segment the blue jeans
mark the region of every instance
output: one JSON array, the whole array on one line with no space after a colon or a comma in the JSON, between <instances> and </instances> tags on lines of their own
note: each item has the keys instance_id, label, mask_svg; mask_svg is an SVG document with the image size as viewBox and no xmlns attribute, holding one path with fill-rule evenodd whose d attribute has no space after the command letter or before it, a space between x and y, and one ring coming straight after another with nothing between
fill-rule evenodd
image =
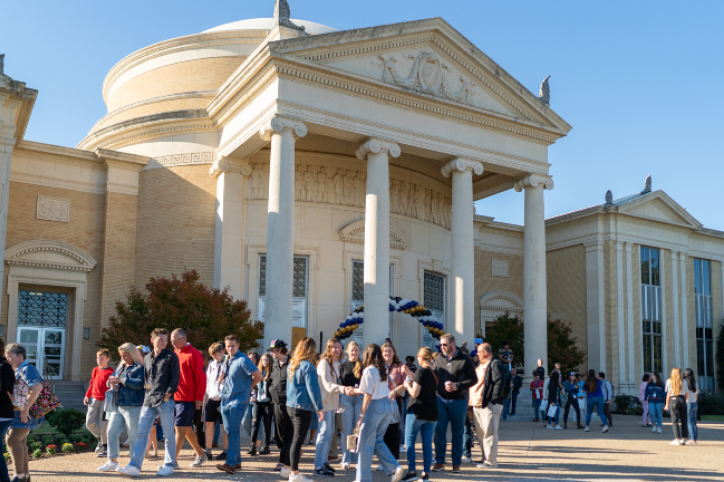
<instances>
[{"instance_id":1,"label":"blue jeans","mask_svg":"<svg viewBox=\"0 0 724 482\"><path fill-rule=\"evenodd\" d=\"M511 394L511 399L510 397L511 402L511 406L510 415L516 415L516 409L517 401L519 394Z\"/></svg>"},{"instance_id":2,"label":"blue jeans","mask_svg":"<svg viewBox=\"0 0 724 482\"><path fill-rule=\"evenodd\" d=\"M7 452L7 448L5 444L5 437L9 429L13 422L13 420L7 420L9 421L0 422L0 448L3 454ZM7 465L6 461L4 456L0 456L0 482L10 482Z\"/></svg>"},{"instance_id":3,"label":"blue jeans","mask_svg":"<svg viewBox=\"0 0 724 482\"><path fill-rule=\"evenodd\" d=\"M317 435L314 461L315 469L321 469L328 460L330 446L332 441L332 437L336 437L335 411L328 411L323 413L324 419L319 423L319 427Z\"/></svg>"},{"instance_id":4,"label":"blue jeans","mask_svg":"<svg viewBox=\"0 0 724 482\"><path fill-rule=\"evenodd\" d=\"M653 402L649 401L649 412L651 416L652 422L655 426L662 427L663 425L663 414L664 402Z\"/></svg>"},{"instance_id":5,"label":"blue jeans","mask_svg":"<svg viewBox=\"0 0 724 482\"><path fill-rule=\"evenodd\" d=\"M463 399L445 403L438 397L438 406L439 418L435 430L435 463L443 465L445 460L447 440L447 433L448 423L451 427L452 435L451 446L452 464L460 466L463 448L463 439L465 420L467 412L467 400Z\"/></svg>"},{"instance_id":6,"label":"blue jeans","mask_svg":"<svg viewBox=\"0 0 724 482\"><path fill-rule=\"evenodd\" d=\"M501 419L505 421L509 415L509 411L511 399L509 398L504 401Z\"/></svg>"},{"instance_id":7,"label":"blue jeans","mask_svg":"<svg viewBox=\"0 0 724 482\"><path fill-rule=\"evenodd\" d=\"M164 444L165 453L164 460L164 465L172 468L175 462L176 450L176 444L174 434L174 401L166 401L155 407L142 407L138 423L138 430L132 457L129 465L133 466L141 470L146 453L149 435L151 429L157 416L160 416L161 426L163 430Z\"/></svg>"},{"instance_id":8,"label":"blue jeans","mask_svg":"<svg viewBox=\"0 0 724 482\"><path fill-rule=\"evenodd\" d=\"M108 436L108 460L114 460L118 459L120 450L120 435L124 427L127 427L129 449L129 453L133 455L137 434L142 406L124 406L118 408L118 412L109 414L110 416L107 432Z\"/></svg>"},{"instance_id":9,"label":"blue jeans","mask_svg":"<svg viewBox=\"0 0 724 482\"><path fill-rule=\"evenodd\" d=\"M604 413L604 404L602 396L596 397L590 397L590 395L587 399L586 427L590 426L590 420L592 415L593 407L596 407L598 415L604 425L607 425L607 421L606 417Z\"/></svg>"},{"instance_id":10,"label":"blue jeans","mask_svg":"<svg viewBox=\"0 0 724 482\"><path fill-rule=\"evenodd\" d=\"M242 418L247 411L251 414L250 405L243 405L233 401L228 404L224 404L222 400L221 411L223 423L223 427L227 435L228 444L227 449L227 455L226 464L233 467L241 462L241 445L240 430Z\"/></svg>"},{"instance_id":11,"label":"blue jeans","mask_svg":"<svg viewBox=\"0 0 724 482\"><path fill-rule=\"evenodd\" d=\"M690 440L697 441L698 437L696 421L697 417L698 405L697 403L687 403L687 417L689 437Z\"/></svg>"},{"instance_id":12,"label":"blue jeans","mask_svg":"<svg viewBox=\"0 0 724 482\"><path fill-rule=\"evenodd\" d=\"M464 428L463 439L463 457L472 457L473 435L472 422L471 424L470 416L466 413Z\"/></svg>"},{"instance_id":13,"label":"blue jeans","mask_svg":"<svg viewBox=\"0 0 724 482\"><path fill-rule=\"evenodd\" d=\"M533 405L535 417L535 420L540 420L541 417L540 412L541 399L535 399L534 397L533 401Z\"/></svg>"},{"instance_id":14,"label":"blue jeans","mask_svg":"<svg viewBox=\"0 0 724 482\"><path fill-rule=\"evenodd\" d=\"M247 435L252 436L252 428L253 408L253 404L249 404L244 406L242 415L240 419L240 423L246 431Z\"/></svg>"},{"instance_id":15,"label":"blue jeans","mask_svg":"<svg viewBox=\"0 0 724 482\"><path fill-rule=\"evenodd\" d=\"M381 399L373 400L369 403L363 422L364 426L358 440L359 456L356 472L356 482L372 482L372 457L376 454L386 473L391 475L399 465L384 442L384 435L392 419L390 400L386 397Z\"/></svg>"},{"instance_id":16,"label":"blue jeans","mask_svg":"<svg viewBox=\"0 0 724 482\"><path fill-rule=\"evenodd\" d=\"M408 465L408 469L411 473L416 471L415 446L416 439L419 431L422 438L423 460L423 469L426 474L430 474L432 464L433 460L432 445L434 430L437 422L417 419L412 412L408 411L405 418L405 443Z\"/></svg>"},{"instance_id":17,"label":"blue jeans","mask_svg":"<svg viewBox=\"0 0 724 482\"><path fill-rule=\"evenodd\" d=\"M341 413L342 425L342 450L343 452L342 463L357 464L358 456L357 452L352 453L347 450L347 436L353 434L355 426L361 412L363 401L363 395L357 395L349 396L342 394L340 400L340 405L347 407L345 412Z\"/></svg>"}]
</instances>

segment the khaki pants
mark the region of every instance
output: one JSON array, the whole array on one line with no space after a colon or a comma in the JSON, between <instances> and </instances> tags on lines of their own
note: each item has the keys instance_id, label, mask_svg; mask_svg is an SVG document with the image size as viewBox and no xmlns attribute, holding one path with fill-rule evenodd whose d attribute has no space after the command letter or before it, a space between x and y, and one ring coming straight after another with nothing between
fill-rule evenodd
<instances>
[{"instance_id":1,"label":"khaki pants","mask_svg":"<svg viewBox=\"0 0 724 482\"><path fill-rule=\"evenodd\" d=\"M21 429L11 428L9 431L6 442L12 458L16 474L29 474L28 463L28 455L27 438L30 431L29 429Z\"/></svg>"},{"instance_id":2,"label":"khaki pants","mask_svg":"<svg viewBox=\"0 0 724 482\"><path fill-rule=\"evenodd\" d=\"M86 423L86 427L95 437L99 439L102 445L107 445L107 421L103 420L104 416L104 401L91 398L87 407Z\"/></svg>"},{"instance_id":3,"label":"khaki pants","mask_svg":"<svg viewBox=\"0 0 724 482\"><path fill-rule=\"evenodd\" d=\"M493 465L497 465L498 438L498 433L500 418L503 406L502 404L489 404L486 408L478 407L473 408L477 437L481 445L483 452L483 460L488 462Z\"/></svg>"}]
</instances>

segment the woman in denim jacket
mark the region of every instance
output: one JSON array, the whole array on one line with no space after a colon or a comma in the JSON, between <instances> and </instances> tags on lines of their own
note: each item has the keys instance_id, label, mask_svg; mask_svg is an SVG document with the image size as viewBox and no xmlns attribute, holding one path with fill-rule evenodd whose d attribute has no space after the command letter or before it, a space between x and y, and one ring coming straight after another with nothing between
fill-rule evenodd
<instances>
[{"instance_id":1,"label":"woman in denim jacket","mask_svg":"<svg viewBox=\"0 0 724 482\"><path fill-rule=\"evenodd\" d=\"M120 434L125 424L127 428L129 447L129 454L133 453L138 428L141 409L144 399L144 364L136 347L130 343L126 343L117 348L122 360L106 384L113 390L118 391L118 411L109 413L108 434L108 461L96 470L103 472L115 471L119 467L118 460L120 448L119 444Z\"/></svg>"},{"instance_id":2,"label":"woman in denim jacket","mask_svg":"<svg viewBox=\"0 0 724 482\"><path fill-rule=\"evenodd\" d=\"M282 468L280 475L283 478L289 477L289 482L309 482L310 479L299 473L299 464L302 446L311 422L313 412L317 412L317 421L323 421L323 405L318 376L315 365L316 359L316 343L312 338L304 337L297 345L288 368L287 397L287 409L293 425L293 435L290 450L291 471Z\"/></svg>"},{"instance_id":3,"label":"woman in denim jacket","mask_svg":"<svg viewBox=\"0 0 724 482\"><path fill-rule=\"evenodd\" d=\"M652 432L662 433L663 418L663 410L666 400L666 395L663 382L658 372L653 372L650 376L649 381L644 393L644 400L648 402L649 412L651 415L653 425Z\"/></svg>"}]
</instances>

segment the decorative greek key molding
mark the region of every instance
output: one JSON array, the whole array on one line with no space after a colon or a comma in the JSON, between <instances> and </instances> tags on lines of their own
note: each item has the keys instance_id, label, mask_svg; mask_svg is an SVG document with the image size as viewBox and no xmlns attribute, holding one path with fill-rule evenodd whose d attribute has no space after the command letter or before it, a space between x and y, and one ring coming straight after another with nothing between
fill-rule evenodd
<instances>
[{"instance_id":1,"label":"decorative greek key molding","mask_svg":"<svg viewBox=\"0 0 724 482\"><path fill-rule=\"evenodd\" d=\"M323 166L295 164L295 201L336 204L364 208L366 195L366 173ZM411 217L437 225L450 230L451 212L451 199L439 193L407 181L390 179L390 212ZM269 163L255 163L251 165L250 188L247 192L250 200L268 200Z\"/></svg>"},{"instance_id":2,"label":"decorative greek key molding","mask_svg":"<svg viewBox=\"0 0 724 482\"><path fill-rule=\"evenodd\" d=\"M460 157L444 165L441 170L444 177L450 177L451 173L455 171L463 172L470 169L475 175L482 175L484 171L484 168L481 162L470 159Z\"/></svg>"},{"instance_id":3,"label":"decorative greek key molding","mask_svg":"<svg viewBox=\"0 0 724 482\"><path fill-rule=\"evenodd\" d=\"M52 240L32 240L16 244L5 251L5 262L9 265L79 271L91 271L97 263L88 253L73 245L62 241Z\"/></svg>"},{"instance_id":4,"label":"decorative greek key molding","mask_svg":"<svg viewBox=\"0 0 724 482\"><path fill-rule=\"evenodd\" d=\"M364 220L359 220L349 224L337 232L339 235L342 241L364 244L365 222ZM390 225L390 248L406 250L409 245L409 241L406 236L392 225Z\"/></svg>"},{"instance_id":5,"label":"decorative greek key molding","mask_svg":"<svg viewBox=\"0 0 724 482\"><path fill-rule=\"evenodd\" d=\"M390 141L375 137L371 137L355 151L357 156L360 160L367 160L367 155L370 153L377 154L383 152L387 152L391 157L398 158L401 154L401 150L398 144Z\"/></svg>"},{"instance_id":6,"label":"decorative greek key molding","mask_svg":"<svg viewBox=\"0 0 724 482\"><path fill-rule=\"evenodd\" d=\"M521 192L524 188L528 188L530 187L534 188L542 185L543 189L551 190L554 188L554 184L552 178L547 175L533 173L519 180L514 183L514 188L517 192Z\"/></svg>"},{"instance_id":7,"label":"decorative greek key molding","mask_svg":"<svg viewBox=\"0 0 724 482\"><path fill-rule=\"evenodd\" d=\"M176 154L154 157L149 163L143 170L167 167L206 164L211 164L213 160L213 152L201 152L180 154Z\"/></svg>"},{"instance_id":8,"label":"decorative greek key molding","mask_svg":"<svg viewBox=\"0 0 724 482\"><path fill-rule=\"evenodd\" d=\"M213 162L209 172L212 177L218 177L220 174L229 172L238 173L245 176L249 176L252 172L252 166L247 162L242 162L224 157L223 157Z\"/></svg>"},{"instance_id":9,"label":"decorative greek key molding","mask_svg":"<svg viewBox=\"0 0 724 482\"><path fill-rule=\"evenodd\" d=\"M503 260L493 259L492 262L492 276L496 277L500 277L509 278L509 264L507 260Z\"/></svg>"},{"instance_id":10,"label":"decorative greek key molding","mask_svg":"<svg viewBox=\"0 0 724 482\"><path fill-rule=\"evenodd\" d=\"M40 220L44 220L62 222L69 222L69 218L70 200L64 200L49 198L38 194L37 199L37 205L36 218Z\"/></svg>"},{"instance_id":11,"label":"decorative greek key molding","mask_svg":"<svg viewBox=\"0 0 724 482\"><path fill-rule=\"evenodd\" d=\"M260 136L266 141L270 141L273 134L280 134L285 131L292 131L296 138L305 137L308 132L307 128L303 121L284 116L279 116L277 115L272 118L260 128Z\"/></svg>"}]
</instances>

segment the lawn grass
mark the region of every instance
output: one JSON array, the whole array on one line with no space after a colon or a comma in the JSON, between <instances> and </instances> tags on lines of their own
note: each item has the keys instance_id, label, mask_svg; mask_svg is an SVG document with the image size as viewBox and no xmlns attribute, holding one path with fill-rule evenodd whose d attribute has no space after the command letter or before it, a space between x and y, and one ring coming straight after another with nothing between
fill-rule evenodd
<instances>
[{"instance_id":1,"label":"lawn grass","mask_svg":"<svg viewBox=\"0 0 724 482\"><path fill-rule=\"evenodd\" d=\"M702 415L701 417L702 421L713 421L724 422L724 415Z\"/></svg>"},{"instance_id":2,"label":"lawn grass","mask_svg":"<svg viewBox=\"0 0 724 482\"><path fill-rule=\"evenodd\" d=\"M32 431L31 430L31 435L57 434L58 433L48 422L41 424L38 428Z\"/></svg>"}]
</instances>

